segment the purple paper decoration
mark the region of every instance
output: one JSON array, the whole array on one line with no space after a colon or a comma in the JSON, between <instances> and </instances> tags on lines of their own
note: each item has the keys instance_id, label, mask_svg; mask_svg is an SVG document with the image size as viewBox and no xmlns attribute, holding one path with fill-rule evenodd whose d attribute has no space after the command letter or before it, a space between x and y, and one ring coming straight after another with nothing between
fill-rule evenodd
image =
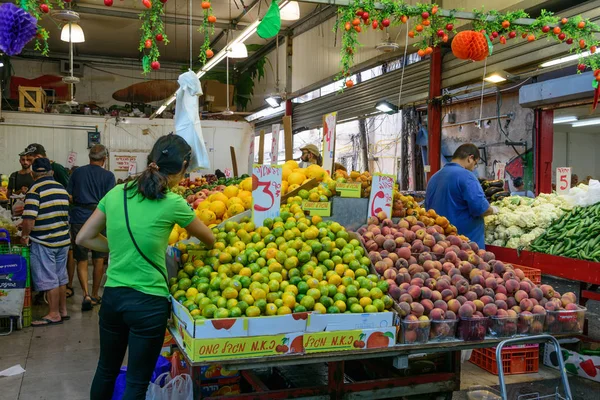
<instances>
[{"instance_id":1,"label":"purple paper decoration","mask_svg":"<svg viewBox=\"0 0 600 400\"><path fill-rule=\"evenodd\" d=\"M37 20L31 14L11 3L5 3L0 5L0 50L11 56L19 54L27 43L36 36L37 28Z\"/></svg>"}]
</instances>

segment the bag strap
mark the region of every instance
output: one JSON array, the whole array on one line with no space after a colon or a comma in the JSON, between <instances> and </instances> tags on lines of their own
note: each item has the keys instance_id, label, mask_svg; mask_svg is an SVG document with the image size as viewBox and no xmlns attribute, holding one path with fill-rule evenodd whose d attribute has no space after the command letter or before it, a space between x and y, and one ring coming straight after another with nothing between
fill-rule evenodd
<instances>
[{"instance_id":1,"label":"bag strap","mask_svg":"<svg viewBox=\"0 0 600 400\"><path fill-rule=\"evenodd\" d=\"M124 207L125 219L128 232L133 243L136 249L143 259L159 272L163 277L166 283L168 290L169 286L168 277L161 268L157 265L144 254L139 247L134 237L130 226L128 214L127 197L127 182L124 187Z\"/></svg>"}]
</instances>

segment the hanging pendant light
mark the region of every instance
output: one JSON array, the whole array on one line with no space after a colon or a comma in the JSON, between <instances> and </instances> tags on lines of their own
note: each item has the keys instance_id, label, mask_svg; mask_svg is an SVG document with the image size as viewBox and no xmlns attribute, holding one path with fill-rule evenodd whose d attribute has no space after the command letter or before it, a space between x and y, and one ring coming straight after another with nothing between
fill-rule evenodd
<instances>
[{"instance_id":1,"label":"hanging pendant light","mask_svg":"<svg viewBox=\"0 0 600 400\"><path fill-rule=\"evenodd\" d=\"M85 42L85 38L84 33L81 27L76 23L72 23L68 24L65 24L62 29L61 34L61 40L65 42L80 43ZM71 27L71 32L69 35L69 24Z\"/></svg>"},{"instance_id":2,"label":"hanging pendant light","mask_svg":"<svg viewBox=\"0 0 600 400\"><path fill-rule=\"evenodd\" d=\"M240 42L241 43L237 43L230 47L228 55L229 58L239 59L248 57L248 53L245 44Z\"/></svg>"},{"instance_id":3,"label":"hanging pendant light","mask_svg":"<svg viewBox=\"0 0 600 400\"><path fill-rule=\"evenodd\" d=\"M292 21L299 20L300 18L300 14L299 5L297 1L291 1L283 7L280 11L280 19L283 20Z\"/></svg>"}]
</instances>

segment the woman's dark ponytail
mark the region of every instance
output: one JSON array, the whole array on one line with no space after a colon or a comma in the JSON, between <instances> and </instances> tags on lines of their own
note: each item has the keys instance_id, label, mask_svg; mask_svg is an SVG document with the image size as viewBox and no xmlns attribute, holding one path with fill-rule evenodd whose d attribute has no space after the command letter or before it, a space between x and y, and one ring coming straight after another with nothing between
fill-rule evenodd
<instances>
[{"instance_id":1,"label":"woman's dark ponytail","mask_svg":"<svg viewBox=\"0 0 600 400\"><path fill-rule=\"evenodd\" d=\"M169 134L158 139L148 157L147 162L147 168L136 178L131 186L136 192L141 194L144 198L152 200L159 200L165 197L168 190L169 176L181 173L189 164L191 157L191 148L184 139L179 136Z\"/></svg>"}]
</instances>

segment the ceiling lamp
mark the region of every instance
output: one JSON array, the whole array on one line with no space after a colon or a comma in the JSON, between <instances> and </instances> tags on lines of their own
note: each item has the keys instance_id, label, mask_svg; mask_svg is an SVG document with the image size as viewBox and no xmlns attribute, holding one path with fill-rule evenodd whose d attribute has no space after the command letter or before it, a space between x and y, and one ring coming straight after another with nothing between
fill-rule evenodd
<instances>
[{"instance_id":1,"label":"ceiling lamp","mask_svg":"<svg viewBox=\"0 0 600 400\"><path fill-rule=\"evenodd\" d=\"M590 56L591 52L590 51L586 51L578 54L575 54L556 59L545 62L540 65L540 67L544 68L565 63L566 63Z\"/></svg>"},{"instance_id":2,"label":"ceiling lamp","mask_svg":"<svg viewBox=\"0 0 600 400\"><path fill-rule=\"evenodd\" d=\"M581 127L595 125L599 125L600 123L600 119L598 118L594 119L592 119L582 120L578 122L573 123L572 126L573 127Z\"/></svg>"},{"instance_id":3,"label":"ceiling lamp","mask_svg":"<svg viewBox=\"0 0 600 400\"><path fill-rule=\"evenodd\" d=\"M384 113L389 114L393 114L397 112L398 112L399 108L393 104L387 101L383 100L384 101L379 101L376 105L376 109Z\"/></svg>"},{"instance_id":4,"label":"ceiling lamp","mask_svg":"<svg viewBox=\"0 0 600 400\"><path fill-rule=\"evenodd\" d=\"M285 5L280 11L280 18L281 20L292 21L299 20L300 18L300 14L299 5L297 1L291 1Z\"/></svg>"},{"instance_id":5,"label":"ceiling lamp","mask_svg":"<svg viewBox=\"0 0 600 400\"><path fill-rule=\"evenodd\" d=\"M247 49L244 43L240 42L236 43L229 48L228 57L236 59L247 58L248 54Z\"/></svg>"},{"instance_id":6,"label":"ceiling lamp","mask_svg":"<svg viewBox=\"0 0 600 400\"><path fill-rule=\"evenodd\" d=\"M76 23L68 23L63 26L61 33L61 40L65 42L80 43L85 42L85 38L84 33L81 27Z\"/></svg>"},{"instance_id":7,"label":"ceiling lamp","mask_svg":"<svg viewBox=\"0 0 600 400\"><path fill-rule=\"evenodd\" d=\"M272 94L274 95L269 95L269 96L265 98L265 100L269 105L270 107L274 108L278 108L281 104L282 100L282 96L278 94Z\"/></svg>"}]
</instances>

